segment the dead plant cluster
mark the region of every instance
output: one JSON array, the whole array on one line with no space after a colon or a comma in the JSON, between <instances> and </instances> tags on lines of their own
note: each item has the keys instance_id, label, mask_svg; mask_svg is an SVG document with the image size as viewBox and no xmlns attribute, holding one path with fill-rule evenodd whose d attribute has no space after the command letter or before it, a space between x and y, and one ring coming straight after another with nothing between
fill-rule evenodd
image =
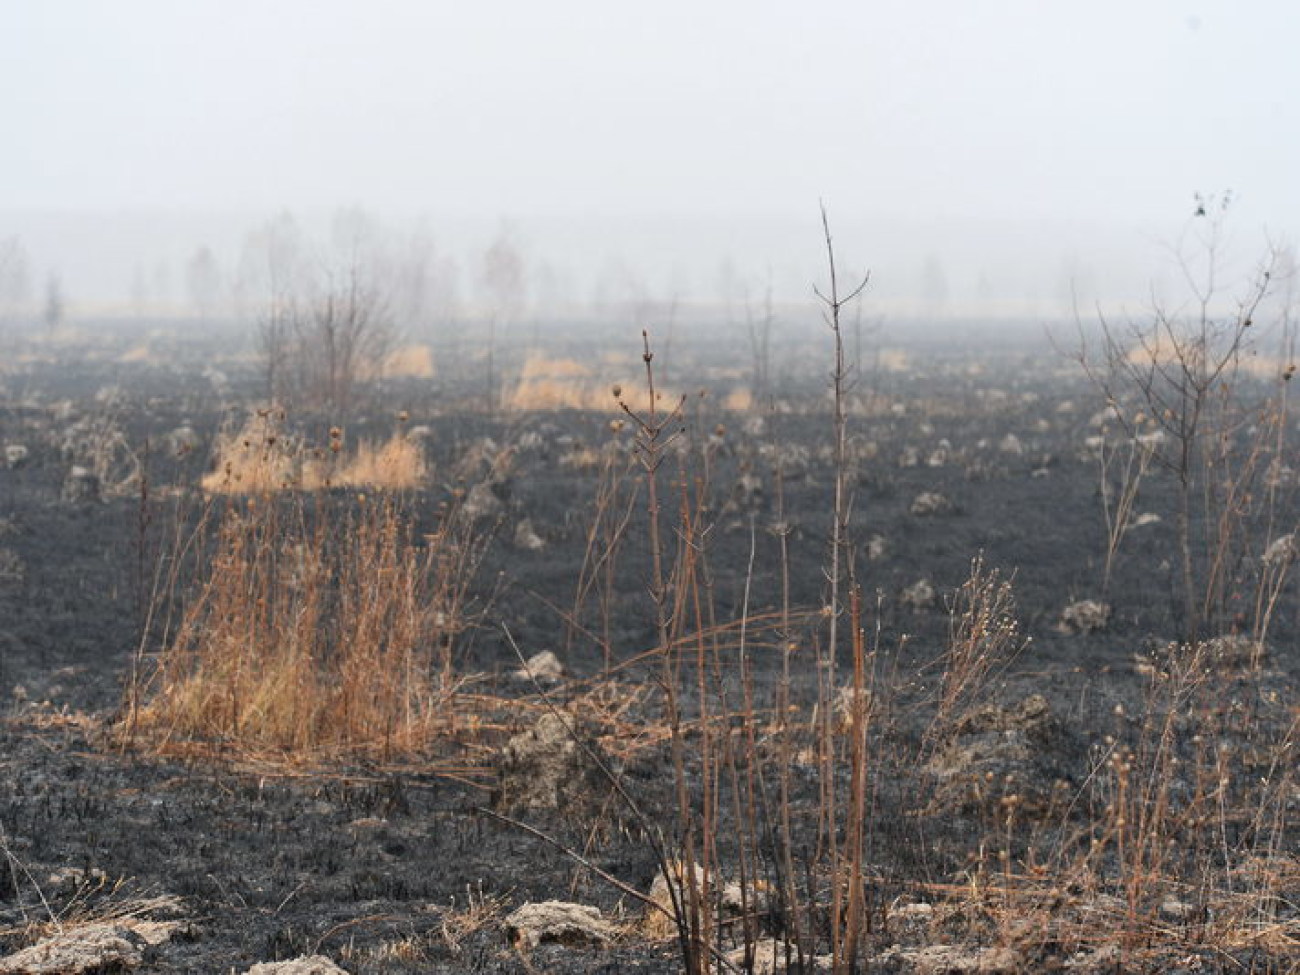
<instances>
[{"instance_id":1,"label":"dead plant cluster","mask_svg":"<svg viewBox=\"0 0 1300 975\"><path fill-rule=\"evenodd\" d=\"M847 384L839 328L843 304L827 229L832 278L824 306L836 348L833 376L836 480L824 607L810 618L786 605L775 620L750 617L747 592L738 623L718 621L709 572L708 441L693 441L681 405L659 408L649 341L645 345L647 409L621 402L635 434L650 551L649 595L658 638L651 652L661 708L660 734L643 737L664 743L674 782L671 816L639 810L633 794L620 792L652 844L660 875L647 906L648 928L676 939L685 971L857 971L874 963L911 962L917 970L1014 971L1066 964L1085 970L1167 966L1175 957L1205 964L1272 966L1300 946L1300 891L1294 819L1300 713L1268 687L1259 652L1227 658L1214 639L1177 644L1147 671L1150 684L1135 706L1117 705L1105 736L1069 729L1038 694L1013 707L997 704L1003 678L1025 645L1010 581L976 557L968 580L949 601L949 640L922 684L906 671L900 647L882 646L853 565L844 452ZM620 537L633 495L608 486L592 536ZM1132 494L1104 497L1108 525L1130 514ZM760 654L782 675L773 687L753 677ZM1150 457L1139 453L1128 469L1144 471ZM1198 627L1217 618L1197 608ZM775 525L785 523L778 492ZM1268 575L1267 601L1280 585ZM1119 539L1112 535L1107 574Z\"/></svg>"},{"instance_id":2,"label":"dead plant cluster","mask_svg":"<svg viewBox=\"0 0 1300 975\"><path fill-rule=\"evenodd\" d=\"M421 445L404 431L405 415L399 415L399 428L382 444L363 439L353 448L347 444L345 431L337 426L330 427L324 446L312 446L288 427L286 413L277 406L255 410L240 429L222 434L216 442L214 469L201 479L202 489L209 494L254 495L287 490L315 491L335 487L409 492L423 485L429 471Z\"/></svg>"},{"instance_id":3,"label":"dead plant cluster","mask_svg":"<svg viewBox=\"0 0 1300 975\"><path fill-rule=\"evenodd\" d=\"M149 667L138 666L125 731L162 749L180 742L200 742L248 751L306 756L360 752L385 757L419 752L454 722L453 700L461 683L452 664L455 641L469 623L467 590L482 549L465 521L444 505L432 530L419 530L420 496L402 491L424 464L400 435L378 450L362 447L353 458L335 463L331 477L287 464L327 463L342 450L342 432L331 430L329 449L302 451L274 430L273 418L263 412L234 444L235 458L226 460L217 493L206 501L193 534L178 541L173 574L188 566L191 578L173 578L169 584L185 590L176 622L159 621L161 646Z\"/></svg>"}]
</instances>

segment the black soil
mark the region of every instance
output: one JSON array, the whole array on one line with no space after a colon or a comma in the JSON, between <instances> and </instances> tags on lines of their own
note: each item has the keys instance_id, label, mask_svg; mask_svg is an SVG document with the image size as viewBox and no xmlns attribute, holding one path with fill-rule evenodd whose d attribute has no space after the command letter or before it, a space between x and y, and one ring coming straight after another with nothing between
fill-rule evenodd
<instances>
[{"instance_id":1,"label":"black soil","mask_svg":"<svg viewBox=\"0 0 1300 975\"><path fill-rule=\"evenodd\" d=\"M208 468L214 435L253 401L234 366L219 382L198 362L165 370L82 359L15 366L0 388L0 443L26 446L28 456L0 470L0 688L4 707L0 821L9 869L0 871L0 950L27 944L30 921L89 915L142 896L175 895L185 926L146 959L144 971L239 972L258 962L325 953L351 972L678 971L677 945L629 936L611 947L512 949L501 934L499 916L528 900L577 900L634 917L641 908L555 846L483 811L492 801L490 750L437 746L425 768L419 762L256 765L211 747L184 758L126 746L112 735L150 601L150 579L192 497L182 489ZM1027 646L989 690L989 699L1010 705L1041 693L1082 754L1095 753L1139 705L1148 684L1137 657L1180 636L1170 476L1149 473L1138 506L1163 518L1130 533L1114 567L1111 624L1095 634L1066 634L1057 625L1068 603L1100 596L1105 543L1097 459L1087 446L1099 398L1052 353L949 346L913 349L911 371L861 376L849 427L855 563L880 668L898 687L899 740L919 735L926 721L905 703L931 700L934 660L950 634L946 605L978 556L1012 582ZM551 690L558 702L586 690L606 665L627 662L655 644L644 511L631 423L616 410L489 416L457 408L446 388L414 383L381 391L350 427L386 435L406 408L411 426L424 425L436 475L411 502L424 518L484 472L461 461L475 450L515 447L501 513L480 527L495 534L472 585L481 621L458 648L458 668L480 678L476 691L535 699L533 688L508 676L519 665L506 630L525 654L556 650L570 676ZM695 396L661 471L676 508L680 470L707 525L707 587L717 621L737 619L747 595L751 613L771 613L783 602L779 528L787 530L789 603L812 614L824 603L833 489L832 429L821 371L812 368L746 414L727 414ZM962 878L994 822L969 808L935 820L909 819L901 807L882 811L871 849L877 904ZM582 809L520 811L517 816L635 889L649 890L656 864L642 824L616 800ZM579 606L579 628L570 625L596 503L600 467L573 463L582 447L620 457L621 497L632 513L603 612L599 592ZM87 417L109 418L143 462L148 481L93 499L67 499L64 485L78 456L65 431ZM672 836L671 770L661 747L645 747L619 759L626 790ZM1265 682L1295 709L1300 604L1288 585L1272 624ZM641 714L658 713L652 669L632 665L615 680L645 690ZM925 578L937 593L932 607L905 606L902 590ZM546 545L534 552L512 544L515 528L526 517ZM950 507L930 516L910 512L919 493L940 492ZM777 654L756 655L760 694L775 686ZM200 445L178 454L167 434L188 424ZM1224 675L1222 694L1249 699L1259 686ZM814 678L801 656L795 682L805 690ZM708 385L707 353L689 367ZM867 558L871 536L883 537L884 555ZM463 774L443 774L452 758L469 766ZM1216 621L1221 632L1234 626L1231 607ZM1208 962L1235 971L1240 955ZM900 786L880 801L909 802ZM1241 592L1239 626L1252 596ZM498 746L509 728L484 736ZM1275 524L1294 525L1293 506ZM810 644L820 629L801 625Z\"/></svg>"}]
</instances>

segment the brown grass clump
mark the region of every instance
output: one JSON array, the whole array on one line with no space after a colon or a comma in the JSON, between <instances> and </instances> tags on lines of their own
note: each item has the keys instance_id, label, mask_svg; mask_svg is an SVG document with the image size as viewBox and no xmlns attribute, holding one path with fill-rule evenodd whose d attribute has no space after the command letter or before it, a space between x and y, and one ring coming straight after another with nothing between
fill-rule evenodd
<instances>
[{"instance_id":1,"label":"brown grass clump","mask_svg":"<svg viewBox=\"0 0 1300 975\"><path fill-rule=\"evenodd\" d=\"M393 495L338 497L290 492L229 501L216 516L214 536L197 542L201 566L174 633L165 643L152 674L141 676L132 692L126 732L142 734L160 750L184 742L230 745L246 753L304 756L358 752L388 757L417 753L449 725L458 682L452 668L452 644L466 625L465 592L479 549L449 520L435 533L417 536L405 505Z\"/></svg>"},{"instance_id":2,"label":"brown grass clump","mask_svg":"<svg viewBox=\"0 0 1300 975\"><path fill-rule=\"evenodd\" d=\"M421 446L399 432L383 443L377 446L368 441L361 441L354 456L337 473L331 480L337 486L394 490L411 490L423 482L428 471Z\"/></svg>"},{"instance_id":3,"label":"brown grass clump","mask_svg":"<svg viewBox=\"0 0 1300 975\"><path fill-rule=\"evenodd\" d=\"M542 378L565 379L591 378L592 372L590 368L571 358L555 358L539 353L530 353L521 371L521 379L525 380Z\"/></svg>"},{"instance_id":4,"label":"brown grass clump","mask_svg":"<svg viewBox=\"0 0 1300 975\"><path fill-rule=\"evenodd\" d=\"M518 384L506 394L504 406L507 410L522 412L541 410L580 409L603 409L609 406L608 398L591 384L575 381L539 377L535 378L521 378Z\"/></svg>"},{"instance_id":5,"label":"brown grass clump","mask_svg":"<svg viewBox=\"0 0 1300 975\"><path fill-rule=\"evenodd\" d=\"M416 344L404 346L393 350L384 361L383 372L386 376L417 379L432 379L435 375L435 363L432 349L427 345Z\"/></svg>"},{"instance_id":6,"label":"brown grass clump","mask_svg":"<svg viewBox=\"0 0 1300 975\"><path fill-rule=\"evenodd\" d=\"M302 483L303 460L301 447L282 430L284 415L276 409L257 410L238 431L224 433L218 437L215 452L217 461L215 469L201 478L200 485L207 494L264 494Z\"/></svg>"},{"instance_id":7,"label":"brown grass clump","mask_svg":"<svg viewBox=\"0 0 1300 975\"><path fill-rule=\"evenodd\" d=\"M399 429L381 445L364 439L358 443L355 452L347 451L343 429L331 427L327 448L310 448L286 429L284 413L273 409L256 411L239 431L218 437L215 469L202 477L200 484L205 494L244 495L266 494L293 489L313 491L331 487L342 487L404 491L416 489L424 482L428 469L421 446Z\"/></svg>"},{"instance_id":8,"label":"brown grass clump","mask_svg":"<svg viewBox=\"0 0 1300 975\"><path fill-rule=\"evenodd\" d=\"M731 389L722 400L721 408L725 411L739 413L749 413L757 408L755 397L749 388L741 386Z\"/></svg>"},{"instance_id":9,"label":"brown grass clump","mask_svg":"<svg viewBox=\"0 0 1300 975\"><path fill-rule=\"evenodd\" d=\"M617 382L613 376L629 377L627 366L611 366L599 374L573 359L553 358L534 353L526 360L515 387L504 394L502 405L508 411L525 411L570 409L579 410L606 410L618 408L617 398L625 398L634 409L646 409L648 405L643 398L645 391L636 391L634 382ZM661 405L677 400L676 394L660 389ZM622 392L625 386L631 391L627 395ZM619 391L611 396L611 388Z\"/></svg>"}]
</instances>

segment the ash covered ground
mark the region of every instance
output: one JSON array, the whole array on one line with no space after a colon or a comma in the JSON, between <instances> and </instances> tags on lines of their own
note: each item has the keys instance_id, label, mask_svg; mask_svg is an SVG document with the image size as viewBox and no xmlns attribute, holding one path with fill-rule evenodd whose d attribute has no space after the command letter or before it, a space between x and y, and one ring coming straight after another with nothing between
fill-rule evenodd
<instances>
[{"instance_id":1,"label":"ash covered ground","mask_svg":"<svg viewBox=\"0 0 1300 975\"><path fill-rule=\"evenodd\" d=\"M146 638L155 565L170 552L222 430L243 419L258 400L255 370L181 345L162 361L122 362L107 339L94 348L44 348L13 360L0 380L0 441L11 449L0 473L0 690L4 703L0 822L9 869L0 872L0 948L10 955L63 927L129 915L176 923L124 967L161 972L241 972L260 962L324 955L349 972L680 971L677 940L645 931L643 905L577 862L563 846L635 890L649 892L658 869L646 820L674 836L674 772L665 743L644 731L662 720L658 671L644 656L656 643L643 493L632 422L616 409L481 411L466 380L392 380L357 404L348 436L418 427L434 473L409 499L419 518L486 483L492 499L479 527L491 539L471 585L477 625L459 638L454 662L475 693L508 701L481 731L433 745L426 761L269 762L214 745L163 754L115 735L132 667L158 649ZM872 934L864 968L904 971L1046 970L1073 961L1076 970L1294 971L1284 940L1206 944L1217 893L1188 889L1149 908L1167 932L1115 953L1058 935L1012 937L990 907L984 916L952 892L998 872L1033 878L1033 851L1064 849L1105 803L1088 791L1116 740L1144 741L1138 719L1181 625L1173 477L1155 466L1145 474L1106 594L1101 591L1107 543L1098 452L1106 404L1076 366L1036 338L992 344L959 332L903 345L895 362L864 362L850 392L848 481L854 498L849 529L874 664L892 696L881 747L927 757L927 773L907 782L882 758L866 852ZM825 371L813 356L776 375L769 395L738 410L724 407L744 376L719 346L665 354L663 382L687 393L680 433L662 470L668 483L686 470L707 532L705 586L716 621L773 616L788 598L806 647L821 633L836 473ZM589 731L644 819L595 775L556 809L502 800L501 747L548 711L506 634L525 656L553 650L565 672L545 687L552 703L604 701ZM940 743L924 743L954 603L977 558L1011 584L1023 648L992 676L968 722ZM1248 752L1260 726L1284 740L1297 713L1299 603L1285 583L1261 652L1233 658L1230 646L1207 664L1218 713L1216 745ZM1223 815L1211 857L1249 850L1291 877L1273 885L1272 924L1294 933L1300 895L1295 752L1241 768L1289 782L1272 808L1269 849L1258 817ZM550 899L596 906L612 927L607 944L519 944L503 922L519 905ZM579 600L605 469L622 471L617 500L630 513L615 565ZM1056 889L1061 916L1122 918L1121 878L1108 890ZM1013 788L1045 809L1016 821L1010 863L985 859L1011 830L1003 803ZM1244 587L1218 615L1214 636L1248 632L1255 591ZM919 952L938 944L1013 951L1008 960L935 962ZM752 684L762 702L776 693L781 654L755 651ZM1111 606L1104 623L1062 623L1066 608L1092 598ZM804 812L816 802L816 778L800 756L792 804ZM806 650L795 656L794 694L813 695L816 677ZM1250 581L1272 537L1257 537L1235 567ZM985 771L998 795L974 799L959 767ZM724 804L715 827L724 864L735 812ZM1296 510L1288 490L1272 536L1292 531ZM305 435L323 438L328 418L300 418ZM979 736L1024 746L1017 759ZM688 788L702 789L699 767L687 762ZM754 930L781 937L780 924L764 919ZM718 939L743 946L741 924ZM793 838L796 851L816 844L813 833Z\"/></svg>"}]
</instances>

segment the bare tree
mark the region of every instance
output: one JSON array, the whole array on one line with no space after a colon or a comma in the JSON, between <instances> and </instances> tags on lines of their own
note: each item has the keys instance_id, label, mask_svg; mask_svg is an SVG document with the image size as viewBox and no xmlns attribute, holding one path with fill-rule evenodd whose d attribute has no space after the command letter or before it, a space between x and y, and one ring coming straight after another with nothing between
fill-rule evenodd
<instances>
[{"instance_id":1,"label":"bare tree","mask_svg":"<svg viewBox=\"0 0 1300 975\"><path fill-rule=\"evenodd\" d=\"M1273 248L1237 297L1228 296L1220 279L1223 265L1224 221L1231 198L1197 197L1194 218L1174 251L1187 299L1174 307L1155 299L1148 319L1119 327L1101 315L1099 350L1082 350L1078 358L1107 400L1115 420L1127 436L1144 444L1154 465L1172 475L1176 487L1175 526L1178 568L1176 589L1182 617L1183 638L1190 643L1202 637L1209 617L1224 606L1232 546L1241 544L1242 506L1261 456L1258 442L1242 443L1256 414L1243 393L1242 363L1250 348L1256 316L1269 293L1278 254Z\"/></svg>"},{"instance_id":2,"label":"bare tree","mask_svg":"<svg viewBox=\"0 0 1300 975\"><path fill-rule=\"evenodd\" d=\"M153 268L151 275L151 290L155 301L164 306L170 305L173 295L173 277L172 270L168 262L160 259Z\"/></svg>"},{"instance_id":3,"label":"bare tree","mask_svg":"<svg viewBox=\"0 0 1300 975\"><path fill-rule=\"evenodd\" d=\"M769 269L763 297L761 312L756 311L751 301L746 298L746 322L751 351L752 365L751 385L755 402L763 402L771 391L770 358L771 337L774 321L771 274Z\"/></svg>"},{"instance_id":4,"label":"bare tree","mask_svg":"<svg viewBox=\"0 0 1300 975\"><path fill-rule=\"evenodd\" d=\"M487 316L487 341L485 391L488 409L494 409L496 402L496 346L498 329L504 331L522 310L526 300L526 278L523 257L504 229L489 247L483 256L482 283L488 303Z\"/></svg>"},{"instance_id":5,"label":"bare tree","mask_svg":"<svg viewBox=\"0 0 1300 975\"><path fill-rule=\"evenodd\" d=\"M344 209L334 216L331 251L319 272L308 314L297 319L300 336L299 360L312 370L303 387L312 405L342 419L350 412L358 385L381 378L384 364L393 348L397 334L393 316L393 263L385 252L381 230L370 216L359 209Z\"/></svg>"},{"instance_id":6,"label":"bare tree","mask_svg":"<svg viewBox=\"0 0 1300 975\"><path fill-rule=\"evenodd\" d=\"M242 296L253 303L258 351L262 364L267 402L287 402L290 394L288 376L291 370L291 338L299 300L298 289L303 280L301 267L303 260L302 236L296 221L286 211L246 238L239 273L239 289Z\"/></svg>"},{"instance_id":7,"label":"bare tree","mask_svg":"<svg viewBox=\"0 0 1300 975\"><path fill-rule=\"evenodd\" d=\"M66 303L60 276L56 273L51 273L47 279L43 319L48 333L52 333L58 330L63 323L66 310Z\"/></svg>"},{"instance_id":8,"label":"bare tree","mask_svg":"<svg viewBox=\"0 0 1300 975\"><path fill-rule=\"evenodd\" d=\"M854 699L860 702L864 696L859 619L859 592L849 535L849 521L852 508L851 490L848 481L848 427L847 396L851 379L845 353L842 312L862 295L870 283L869 271L848 291L841 288L832 233L824 204L820 207L829 279L829 289L814 288L833 338L833 370L830 377L833 397L834 503L827 582L827 642L818 659L820 728L823 742L834 741L830 703L838 692L837 659L841 641L841 617L846 615L854 651ZM833 754L822 756L822 829L829 840L833 875L848 882L836 885L831 899L833 968L837 975L856 970L858 943L864 912L862 873L866 809L864 716L859 710L851 755L852 774L847 818L841 839L830 817L838 809Z\"/></svg>"},{"instance_id":9,"label":"bare tree","mask_svg":"<svg viewBox=\"0 0 1300 975\"><path fill-rule=\"evenodd\" d=\"M412 234L405 244L400 258L397 262L394 274L392 307L394 318L427 338L433 310L437 302L439 253L431 234L423 227Z\"/></svg>"},{"instance_id":10,"label":"bare tree","mask_svg":"<svg viewBox=\"0 0 1300 975\"><path fill-rule=\"evenodd\" d=\"M396 337L392 264L385 254L379 230L362 211L341 211L336 217L330 241L313 255L294 218L284 213L247 239L241 264L241 293L254 304L258 349L262 359L267 399L293 407L323 412L336 421L344 420L354 405L359 385L380 378Z\"/></svg>"},{"instance_id":11,"label":"bare tree","mask_svg":"<svg viewBox=\"0 0 1300 975\"><path fill-rule=\"evenodd\" d=\"M31 280L27 251L20 238L15 236L0 240L0 329L5 329L15 321L30 299Z\"/></svg>"},{"instance_id":12,"label":"bare tree","mask_svg":"<svg viewBox=\"0 0 1300 975\"><path fill-rule=\"evenodd\" d=\"M353 259L326 273L323 286L305 311L296 311L292 317L298 362L302 370L301 394L310 406L336 417L346 417L352 408L356 389L360 382L379 378L386 358L391 351L394 332L386 293L378 286L365 264Z\"/></svg>"},{"instance_id":13,"label":"bare tree","mask_svg":"<svg viewBox=\"0 0 1300 975\"><path fill-rule=\"evenodd\" d=\"M222 277L219 265L210 247L202 245L196 249L186 266L186 285L189 298L201 324L207 324L219 300L222 286Z\"/></svg>"},{"instance_id":14,"label":"bare tree","mask_svg":"<svg viewBox=\"0 0 1300 975\"><path fill-rule=\"evenodd\" d=\"M149 287L143 265L137 262L132 273L130 285L131 307L133 316L138 319L143 319L148 312L150 303Z\"/></svg>"},{"instance_id":15,"label":"bare tree","mask_svg":"<svg viewBox=\"0 0 1300 975\"><path fill-rule=\"evenodd\" d=\"M531 276L532 282L532 333L530 341L532 349L539 349L541 345L542 315L554 320L570 313L573 302L573 282L565 269L548 261L543 261L534 266Z\"/></svg>"},{"instance_id":16,"label":"bare tree","mask_svg":"<svg viewBox=\"0 0 1300 975\"><path fill-rule=\"evenodd\" d=\"M950 288L946 270L938 255L931 253L924 258L919 277L919 290L925 315L929 318L936 319L944 317L948 311L950 296Z\"/></svg>"}]
</instances>

